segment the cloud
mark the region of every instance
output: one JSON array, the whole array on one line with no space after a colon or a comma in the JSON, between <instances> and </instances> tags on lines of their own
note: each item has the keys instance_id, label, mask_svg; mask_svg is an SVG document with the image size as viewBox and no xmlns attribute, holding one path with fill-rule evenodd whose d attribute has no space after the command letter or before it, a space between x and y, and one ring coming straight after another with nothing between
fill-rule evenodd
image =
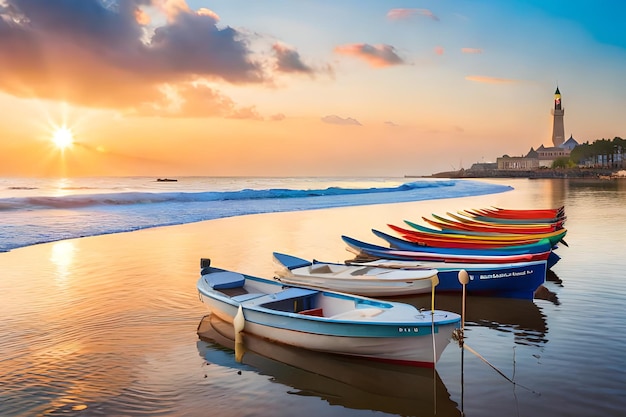
<instances>
[{"instance_id":1,"label":"cloud","mask_svg":"<svg viewBox=\"0 0 626 417\"><path fill-rule=\"evenodd\" d=\"M483 50L478 48L466 48L468 47L460 49L462 50L460 51L465 54L482 54Z\"/></svg>"},{"instance_id":2,"label":"cloud","mask_svg":"<svg viewBox=\"0 0 626 417\"><path fill-rule=\"evenodd\" d=\"M270 115L270 120L275 121L280 121L284 120L286 116L282 113L278 113L271 116Z\"/></svg>"},{"instance_id":3,"label":"cloud","mask_svg":"<svg viewBox=\"0 0 626 417\"><path fill-rule=\"evenodd\" d=\"M430 10L426 9L406 8L395 8L390 10L387 14L387 18L391 20L403 20L412 18L414 16L419 15L427 17L435 21L439 21L439 18L433 14Z\"/></svg>"},{"instance_id":4,"label":"cloud","mask_svg":"<svg viewBox=\"0 0 626 417\"><path fill-rule=\"evenodd\" d=\"M364 60L374 67L384 67L405 64L404 60L398 56L393 46L384 44L374 46L363 43L358 44L354 44L338 46L335 48L335 52L342 55L353 56Z\"/></svg>"},{"instance_id":5,"label":"cloud","mask_svg":"<svg viewBox=\"0 0 626 417\"><path fill-rule=\"evenodd\" d=\"M466 80L475 82L491 84L511 84L518 83L521 81L517 80L509 79L492 77L486 76L472 75L464 77Z\"/></svg>"},{"instance_id":6,"label":"cloud","mask_svg":"<svg viewBox=\"0 0 626 417\"><path fill-rule=\"evenodd\" d=\"M19 97L35 97L64 101L83 106L117 108L145 107L145 103L159 103L168 98L163 95L163 86L181 84L180 94L193 94L194 90L183 87L191 82L199 80L225 81L233 84L266 83L269 77L262 62L255 60L244 33L230 27L218 27L219 17L205 8L195 12L189 9L184 0L129 0L114 2L110 0L55 0L52 8L49 0L2 0L0 8L0 91ZM156 9L167 10L167 21L156 27L148 26ZM229 100L214 96L215 100L224 104ZM191 97L193 103L198 97Z\"/></svg>"},{"instance_id":7,"label":"cloud","mask_svg":"<svg viewBox=\"0 0 626 417\"><path fill-rule=\"evenodd\" d=\"M135 108L132 113L139 116L182 117L194 118L207 117L220 117L240 119L247 118L257 120L262 119L254 108L237 106L233 100L207 85L194 83L187 84L165 85L161 87L161 99L145 103Z\"/></svg>"},{"instance_id":8,"label":"cloud","mask_svg":"<svg viewBox=\"0 0 626 417\"><path fill-rule=\"evenodd\" d=\"M392 121L386 121L383 123L387 126L394 127L400 126L399 125Z\"/></svg>"},{"instance_id":9,"label":"cloud","mask_svg":"<svg viewBox=\"0 0 626 417\"><path fill-rule=\"evenodd\" d=\"M298 52L295 50L281 44L276 43L271 47L277 59L276 70L280 72L291 73L302 73L309 74L313 73L313 69L303 63Z\"/></svg>"},{"instance_id":10,"label":"cloud","mask_svg":"<svg viewBox=\"0 0 626 417\"><path fill-rule=\"evenodd\" d=\"M445 50L444 49L442 46L438 46L434 47L434 53L439 56L444 55Z\"/></svg>"},{"instance_id":11,"label":"cloud","mask_svg":"<svg viewBox=\"0 0 626 417\"><path fill-rule=\"evenodd\" d=\"M344 125L354 125L363 126L360 122L355 119L350 117L344 118L341 117L336 115L330 115L322 118L320 119L324 122L329 124Z\"/></svg>"}]
</instances>

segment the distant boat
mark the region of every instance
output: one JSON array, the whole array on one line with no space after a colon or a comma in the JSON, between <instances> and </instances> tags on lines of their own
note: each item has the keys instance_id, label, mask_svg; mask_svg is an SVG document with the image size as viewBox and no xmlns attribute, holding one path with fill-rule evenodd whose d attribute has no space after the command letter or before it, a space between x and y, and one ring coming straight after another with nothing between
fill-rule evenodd
<instances>
[{"instance_id":1,"label":"distant boat","mask_svg":"<svg viewBox=\"0 0 626 417\"><path fill-rule=\"evenodd\" d=\"M175 182L179 181L177 179L163 178L159 178L155 181L160 182Z\"/></svg>"},{"instance_id":2,"label":"distant boat","mask_svg":"<svg viewBox=\"0 0 626 417\"><path fill-rule=\"evenodd\" d=\"M273 341L311 350L366 358L380 361L433 368L452 338L454 330L460 327L460 315L451 312L435 310L420 310L412 305L357 296L351 294L287 285L272 279L260 278L212 267L209 259L201 259L201 276L197 282L197 287L201 301L208 306L211 313L235 327L236 332L253 334Z\"/></svg>"}]
</instances>

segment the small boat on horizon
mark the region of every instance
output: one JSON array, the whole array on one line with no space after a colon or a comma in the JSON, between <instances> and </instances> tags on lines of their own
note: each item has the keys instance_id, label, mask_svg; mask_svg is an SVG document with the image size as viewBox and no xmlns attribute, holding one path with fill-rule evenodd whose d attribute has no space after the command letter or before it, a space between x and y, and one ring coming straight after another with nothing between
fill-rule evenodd
<instances>
[{"instance_id":1,"label":"small boat on horizon","mask_svg":"<svg viewBox=\"0 0 626 417\"><path fill-rule=\"evenodd\" d=\"M175 182L179 181L177 179L165 178L159 178L155 181L160 182Z\"/></svg>"}]
</instances>

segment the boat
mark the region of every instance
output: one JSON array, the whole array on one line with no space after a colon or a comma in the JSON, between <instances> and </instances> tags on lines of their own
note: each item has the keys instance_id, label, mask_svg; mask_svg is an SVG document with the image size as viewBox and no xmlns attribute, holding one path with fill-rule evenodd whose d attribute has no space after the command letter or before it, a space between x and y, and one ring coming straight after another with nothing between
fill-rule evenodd
<instances>
[{"instance_id":1,"label":"boat","mask_svg":"<svg viewBox=\"0 0 626 417\"><path fill-rule=\"evenodd\" d=\"M439 281L435 289L436 294L447 293L459 293L463 292L463 285L458 281L459 272L463 270L468 273L469 281L465 286L466 294L471 295L532 300L535 298L535 292L545 283L548 269L546 261L535 261L504 264L477 264L473 263L431 262L376 258L368 257L355 252L356 258L345 262L351 265L378 267L405 270L415 268L437 268Z\"/></svg>"},{"instance_id":2,"label":"boat","mask_svg":"<svg viewBox=\"0 0 626 417\"><path fill-rule=\"evenodd\" d=\"M532 245L541 244L544 238L525 239L516 241L482 239L480 236L476 236L449 234L434 230L431 232L403 228L389 223L388 227L398 233L403 239L422 246L427 246L443 248L447 247L451 248L484 249L504 248L513 247L522 247L528 245ZM546 240L551 244L550 239Z\"/></svg>"},{"instance_id":3,"label":"boat","mask_svg":"<svg viewBox=\"0 0 626 417\"><path fill-rule=\"evenodd\" d=\"M490 248L484 248L442 247L435 244L431 246L426 245L422 245L416 242L393 236L378 230L372 229L373 234L385 241L392 247L402 249L434 253L451 254L474 255L480 254L487 255L526 254L539 255L547 257L547 253L551 252L553 248L549 240L545 238L528 244L495 246Z\"/></svg>"},{"instance_id":4,"label":"boat","mask_svg":"<svg viewBox=\"0 0 626 417\"><path fill-rule=\"evenodd\" d=\"M548 269L548 264L546 260L516 262L506 263L494 263L423 261L400 256L389 255L388 248L380 247L343 236L344 241L348 244L348 250L356 255L354 259L345 262L351 265L401 269L413 269L434 268L438 270L438 278L439 282L435 289L435 293L461 292L463 287L458 279L459 271L464 270L469 274L469 281L465 286L467 294L493 296L507 298L533 299L535 291L545 283Z\"/></svg>"},{"instance_id":5,"label":"boat","mask_svg":"<svg viewBox=\"0 0 626 417\"><path fill-rule=\"evenodd\" d=\"M510 209L495 207L471 210L486 216L508 219L552 219L565 217L565 210L564 205L556 208L540 209Z\"/></svg>"},{"instance_id":6,"label":"boat","mask_svg":"<svg viewBox=\"0 0 626 417\"><path fill-rule=\"evenodd\" d=\"M442 247L424 246L417 243L393 236L372 228L372 232L378 237L386 241L392 248L414 252L419 254L426 253L435 253L444 256L449 254L454 255L468 255L472 256L483 255L493 255L498 256L524 254L530 255L529 261L538 260L548 260L548 268L553 267L561 258L553 252L549 239L543 239L535 243L524 245L505 246L485 249L486 248L458 248ZM422 258L419 255L416 259Z\"/></svg>"},{"instance_id":7,"label":"boat","mask_svg":"<svg viewBox=\"0 0 626 417\"><path fill-rule=\"evenodd\" d=\"M478 250L474 250L470 253L466 252L453 253L438 251L421 251L418 249L400 249L381 246L361 241L345 235L341 237L348 246L356 249L364 254L378 258L402 260L411 260L441 262L472 263L489 263L494 264L503 263L526 262L536 260L547 260L551 252L536 254L530 253L512 254L503 252L498 254L483 254Z\"/></svg>"},{"instance_id":8,"label":"boat","mask_svg":"<svg viewBox=\"0 0 626 417\"><path fill-rule=\"evenodd\" d=\"M518 229L525 233L526 232L537 232L539 233L552 231L562 229L564 225L564 220L556 220L552 222L534 222L529 219L515 221L498 219L497 218L485 217L479 219L471 215L465 215L461 213L455 214L457 213L445 212L449 219L442 217L442 219L457 221L462 223L480 227L481 226L489 228L495 227L500 228L506 232L511 232L515 233Z\"/></svg>"},{"instance_id":9,"label":"boat","mask_svg":"<svg viewBox=\"0 0 626 417\"><path fill-rule=\"evenodd\" d=\"M556 231L545 233L528 233L524 234L514 233L506 233L489 231L465 230L458 228L454 228L449 225L443 224L438 224L434 220L424 219L429 223L439 229L433 229L404 219L404 222L413 229L419 232L433 233L439 236L444 235L449 238L454 237L454 238L475 240L502 242L520 244L520 242L529 243L529 241L536 241L545 238L549 239L552 245L554 246L563 241L568 229L564 228Z\"/></svg>"},{"instance_id":10,"label":"boat","mask_svg":"<svg viewBox=\"0 0 626 417\"><path fill-rule=\"evenodd\" d=\"M284 283L331 290L366 296L381 297L431 293L438 280L437 269L431 268L404 270L364 266L349 265L338 263L311 261L290 255L274 252L273 259L277 267L275 279Z\"/></svg>"},{"instance_id":11,"label":"boat","mask_svg":"<svg viewBox=\"0 0 626 417\"><path fill-rule=\"evenodd\" d=\"M492 216L487 212L471 209L467 209L463 210L459 210L458 214L465 217L468 217L475 220L492 223L519 224L526 224L530 223L537 224L555 224L559 222L564 223L567 217L563 214L561 217L543 218L512 218Z\"/></svg>"},{"instance_id":12,"label":"boat","mask_svg":"<svg viewBox=\"0 0 626 417\"><path fill-rule=\"evenodd\" d=\"M155 181L160 182L175 182L179 181L177 179L165 178L159 178Z\"/></svg>"},{"instance_id":13,"label":"boat","mask_svg":"<svg viewBox=\"0 0 626 417\"><path fill-rule=\"evenodd\" d=\"M431 369L378 362L359 358L323 353L275 343L251 334L244 334L240 345L236 344L233 326L209 314L202 319L198 326L198 353L208 365L207 373L214 369L231 369L244 374L253 372L269 378L271 382L285 385L288 392L315 398L334 406L359 410L370 410L395 415L415 415L417 409L421 415L461 416L457 403L450 398L450 393L435 368ZM244 352L237 359L238 349Z\"/></svg>"},{"instance_id":14,"label":"boat","mask_svg":"<svg viewBox=\"0 0 626 417\"><path fill-rule=\"evenodd\" d=\"M445 217L434 214L430 214L435 220L424 217L421 218L429 224L444 229L451 229L465 231L467 231L501 233L516 234L540 234L551 233L564 229L561 227L559 228L548 225L544 226L537 226L533 227L524 225L520 226L499 224L495 225L474 223L450 219Z\"/></svg>"},{"instance_id":15,"label":"boat","mask_svg":"<svg viewBox=\"0 0 626 417\"><path fill-rule=\"evenodd\" d=\"M329 353L360 357L379 361L426 367L433 367L452 338L454 330L460 327L460 314L437 310L420 310L414 306L402 303L385 301L346 293L319 290L300 286L287 285L278 281L212 267L210 259L202 258L201 263L201 275L197 282L200 301L206 304L211 314L233 325L237 334L251 334L291 346Z\"/></svg>"}]
</instances>

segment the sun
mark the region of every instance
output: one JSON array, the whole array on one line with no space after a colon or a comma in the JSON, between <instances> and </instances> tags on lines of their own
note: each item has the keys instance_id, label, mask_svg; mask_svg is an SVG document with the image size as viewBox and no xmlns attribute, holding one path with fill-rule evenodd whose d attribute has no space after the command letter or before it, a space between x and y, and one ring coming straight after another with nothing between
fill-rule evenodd
<instances>
[{"instance_id":1,"label":"sun","mask_svg":"<svg viewBox=\"0 0 626 417\"><path fill-rule=\"evenodd\" d=\"M53 143L58 149L63 150L71 146L74 142L74 137L72 131L66 127L62 127L58 128L54 131L52 138Z\"/></svg>"}]
</instances>

